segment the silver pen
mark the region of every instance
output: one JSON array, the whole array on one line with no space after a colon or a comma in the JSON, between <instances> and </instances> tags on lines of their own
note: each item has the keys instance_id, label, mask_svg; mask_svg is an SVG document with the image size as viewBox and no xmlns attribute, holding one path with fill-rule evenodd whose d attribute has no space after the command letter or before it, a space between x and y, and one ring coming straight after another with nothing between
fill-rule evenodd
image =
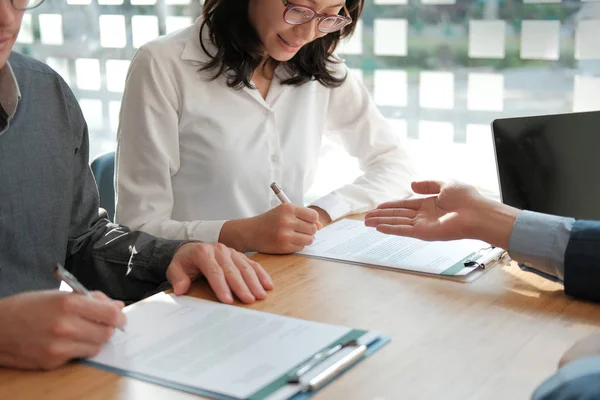
<instances>
[{"instance_id":1,"label":"silver pen","mask_svg":"<svg viewBox=\"0 0 600 400\"><path fill-rule=\"evenodd\" d=\"M356 340L351 340L320 352L316 354L304 364L287 376L288 383L301 385L303 392L317 390L336 377L337 375L356 362L366 353L367 347L365 344L359 345ZM340 359L329 365L320 373L313 377L304 377L308 372L328 359L336 354L343 349L348 347L354 347L354 349Z\"/></svg>"},{"instance_id":2,"label":"silver pen","mask_svg":"<svg viewBox=\"0 0 600 400\"><path fill-rule=\"evenodd\" d=\"M290 199L288 198L279 185L275 182L273 182L270 186L273 191L282 203L291 203Z\"/></svg>"},{"instance_id":3,"label":"silver pen","mask_svg":"<svg viewBox=\"0 0 600 400\"><path fill-rule=\"evenodd\" d=\"M55 276L66 283L72 288L74 292L84 295L87 297L93 298L92 293L82 284L78 281L76 277L63 267L61 263L56 263L53 269ZM123 328L115 327L122 332L125 332Z\"/></svg>"},{"instance_id":4,"label":"silver pen","mask_svg":"<svg viewBox=\"0 0 600 400\"><path fill-rule=\"evenodd\" d=\"M274 182L272 183L271 183L270 187L281 202L282 203L291 203L290 199L287 196L283 191L281 187L275 182ZM312 238L315 238L314 234Z\"/></svg>"}]
</instances>

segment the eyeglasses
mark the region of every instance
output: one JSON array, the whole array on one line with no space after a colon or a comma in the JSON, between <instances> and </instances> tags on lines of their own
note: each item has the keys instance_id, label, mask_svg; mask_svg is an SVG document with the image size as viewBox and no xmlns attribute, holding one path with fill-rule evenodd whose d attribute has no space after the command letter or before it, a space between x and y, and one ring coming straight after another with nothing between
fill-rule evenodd
<instances>
[{"instance_id":1,"label":"eyeglasses","mask_svg":"<svg viewBox=\"0 0 600 400\"><path fill-rule=\"evenodd\" d=\"M11 3L14 8L21 11L34 9L35 8L41 5L44 1L45 0L11 0Z\"/></svg>"},{"instance_id":2,"label":"eyeglasses","mask_svg":"<svg viewBox=\"0 0 600 400\"><path fill-rule=\"evenodd\" d=\"M319 14L311 8L305 6L293 4L285 0L281 0L286 7L283 17L286 22L293 25L299 25L307 23L314 19L318 19L317 27L320 32L325 33L330 33L338 31L353 22L345 5L343 8L346 16L327 14Z\"/></svg>"}]
</instances>

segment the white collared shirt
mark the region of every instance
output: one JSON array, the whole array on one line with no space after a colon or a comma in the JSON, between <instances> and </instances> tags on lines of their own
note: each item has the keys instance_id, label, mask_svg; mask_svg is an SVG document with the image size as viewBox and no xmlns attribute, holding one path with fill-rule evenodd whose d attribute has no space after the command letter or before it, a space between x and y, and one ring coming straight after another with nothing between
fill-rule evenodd
<instances>
[{"instance_id":1,"label":"white collared shirt","mask_svg":"<svg viewBox=\"0 0 600 400\"><path fill-rule=\"evenodd\" d=\"M141 46L130 65L123 97L118 133L116 179L116 220L120 223L161 237L217 242L223 224L228 220L256 216L281 204L268 185L277 181L294 204L304 205L304 197L314 180L322 136L339 134L349 154L357 157L364 174L351 184L342 187L312 203L326 211L333 220L352 213L364 212L389 199L406 197L410 192L410 167L398 136L377 109L364 86L352 73L338 89L327 88L315 80L300 86L281 85L281 78L287 76L284 67L279 66L265 100L256 89L235 89L227 87L225 77L208 81L213 72L199 72L199 68L209 59L199 44L200 18L193 26ZM343 74L348 71L344 64L336 64L336 73ZM205 45L210 53L214 48L204 33Z\"/></svg>"}]
</instances>

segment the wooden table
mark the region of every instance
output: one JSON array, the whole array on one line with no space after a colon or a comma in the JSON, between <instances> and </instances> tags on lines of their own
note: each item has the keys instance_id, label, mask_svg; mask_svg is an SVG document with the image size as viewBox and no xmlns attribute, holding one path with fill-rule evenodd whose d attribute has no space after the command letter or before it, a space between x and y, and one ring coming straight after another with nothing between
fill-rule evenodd
<instances>
[{"instance_id":1,"label":"wooden table","mask_svg":"<svg viewBox=\"0 0 600 400\"><path fill-rule=\"evenodd\" d=\"M255 309L284 315L378 331L392 337L392 342L351 370L317 395L320 399L527 399L537 385L554 371L561 354L577 340L598 329L600 325L600 306L573 300L565 296L560 285L522 271L515 265L493 268L473 283L469 284L300 257L256 255L255 259L263 264L274 280L276 288L266 300L250 307ZM92 400L141 399L195 399L199 397L75 364L50 372L25 372L0 369L0 399ZM192 295L208 299L215 299L205 282L197 282L192 289Z\"/></svg>"}]
</instances>

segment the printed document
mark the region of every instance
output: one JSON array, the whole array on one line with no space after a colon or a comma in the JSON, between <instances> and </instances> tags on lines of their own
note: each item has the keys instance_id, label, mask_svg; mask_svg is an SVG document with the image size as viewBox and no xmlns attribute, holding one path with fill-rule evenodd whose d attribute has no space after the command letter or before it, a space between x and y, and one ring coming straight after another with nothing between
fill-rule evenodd
<instances>
[{"instance_id":1,"label":"printed document","mask_svg":"<svg viewBox=\"0 0 600 400\"><path fill-rule=\"evenodd\" d=\"M124 334L118 331L98 355L84 362L126 375L155 378L158 383L168 382L187 391L193 388L236 398L247 398L282 377L295 367L352 331L344 327L296 319L223 304L191 297L160 293L124 309L128 319Z\"/></svg>"},{"instance_id":2,"label":"printed document","mask_svg":"<svg viewBox=\"0 0 600 400\"><path fill-rule=\"evenodd\" d=\"M451 276L463 276L472 272L476 267L465 267L465 262L475 259L490 249L489 244L478 240L461 240L442 242L429 242L411 238L384 234L364 225L363 221L344 219L332 224L317 232L313 244L304 248L299 254L321 258L388 268L393 269L413 271L421 273Z\"/></svg>"}]
</instances>

